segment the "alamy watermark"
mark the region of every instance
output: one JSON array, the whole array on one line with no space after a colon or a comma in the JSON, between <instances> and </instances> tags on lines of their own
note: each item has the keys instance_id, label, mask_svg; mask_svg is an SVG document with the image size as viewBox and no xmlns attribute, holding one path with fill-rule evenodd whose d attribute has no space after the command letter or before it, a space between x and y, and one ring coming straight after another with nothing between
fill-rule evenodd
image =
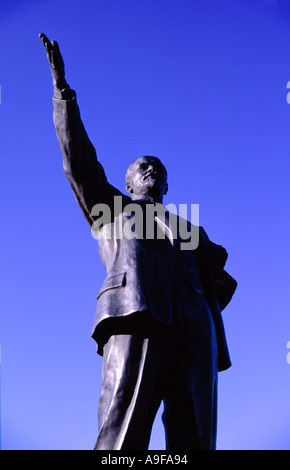
<instances>
[{"instance_id":1,"label":"alamy watermark","mask_svg":"<svg viewBox=\"0 0 290 470\"><path fill-rule=\"evenodd\" d=\"M94 220L91 230L92 236L96 239L119 239L123 238L128 240L137 239L147 239L147 240L168 238L173 246L178 239L181 250L197 249L199 242L199 204L179 204L178 206L170 203L165 206L160 203L141 205L133 201L124 207L122 206L123 196L115 196L113 209L106 204L101 203L97 204L92 208L91 215Z\"/></svg>"},{"instance_id":2,"label":"alamy watermark","mask_svg":"<svg viewBox=\"0 0 290 470\"><path fill-rule=\"evenodd\" d=\"M287 103L290 104L290 91L289 91L286 96ZM288 81L286 87L288 89L290 89L290 81Z\"/></svg>"},{"instance_id":3,"label":"alamy watermark","mask_svg":"<svg viewBox=\"0 0 290 470\"><path fill-rule=\"evenodd\" d=\"M289 351L287 354L286 359L288 364L290 364L290 341L288 341L286 347Z\"/></svg>"}]
</instances>

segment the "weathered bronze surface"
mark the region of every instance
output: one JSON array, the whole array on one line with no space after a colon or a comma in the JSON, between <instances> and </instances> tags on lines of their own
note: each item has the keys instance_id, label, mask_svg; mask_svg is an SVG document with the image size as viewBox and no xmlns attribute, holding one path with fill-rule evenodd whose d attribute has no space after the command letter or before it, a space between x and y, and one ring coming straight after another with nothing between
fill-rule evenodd
<instances>
[{"instance_id":1,"label":"weathered bronze surface","mask_svg":"<svg viewBox=\"0 0 290 470\"><path fill-rule=\"evenodd\" d=\"M195 227L177 216L171 216L161 203L168 189L166 169L158 158L150 156L139 157L129 168L126 175L126 189L129 195L124 194L110 184L82 123L75 93L66 82L64 64L58 45L41 33L40 37L46 50L54 84L54 122L63 158L65 173L84 216L96 234L101 258L106 268L107 276L99 293L92 334L97 343L99 354L103 355L102 389L99 406L99 435L95 445L95 450L144 450L148 448L152 425L160 403L164 402L163 418L167 450L216 449L217 380L218 372L231 366L221 312L229 302L238 284L224 269L227 253L224 248L211 242L202 227ZM183 246L180 227L185 223L192 239L197 236L198 243ZM140 213L138 225L134 219L135 236L125 236L132 233L132 214ZM141 232L136 236L137 228Z\"/></svg>"}]
</instances>

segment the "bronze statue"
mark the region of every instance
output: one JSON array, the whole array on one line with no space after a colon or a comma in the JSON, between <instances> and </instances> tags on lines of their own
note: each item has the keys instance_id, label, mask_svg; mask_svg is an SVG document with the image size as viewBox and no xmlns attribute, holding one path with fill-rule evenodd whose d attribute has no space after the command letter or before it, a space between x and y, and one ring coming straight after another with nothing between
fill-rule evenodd
<instances>
[{"instance_id":1,"label":"bronze statue","mask_svg":"<svg viewBox=\"0 0 290 470\"><path fill-rule=\"evenodd\" d=\"M217 372L229 368L231 363L228 351L221 312L229 302L238 284L224 269L227 253L223 247L210 241L203 228L195 226L177 216L172 219L179 228L185 222L191 238L198 232L198 244L183 246L179 230L174 231L169 221L170 215L161 203L168 189L166 168L157 157L145 156L137 159L129 168L126 175L126 189L131 198L108 183L104 170L88 137L81 119L75 93L66 82L63 60L57 43L41 33L40 37L46 50L54 85L54 122L64 161L64 170L77 200L89 224L95 231L101 258L108 273L99 293L92 335L97 343L98 353L103 355L102 388L99 405L99 433L95 446L95 450L144 450L148 448L152 425L160 403L164 402L163 422L165 427L166 449L175 450L216 449ZM140 224L132 223L132 213L141 213ZM126 223L132 230L130 236L124 236Z\"/></svg>"}]
</instances>

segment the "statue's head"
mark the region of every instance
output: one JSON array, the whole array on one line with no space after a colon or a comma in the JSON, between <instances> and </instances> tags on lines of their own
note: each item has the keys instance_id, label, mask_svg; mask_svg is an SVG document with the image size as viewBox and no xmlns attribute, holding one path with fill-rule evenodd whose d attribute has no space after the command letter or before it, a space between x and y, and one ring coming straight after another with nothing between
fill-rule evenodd
<instances>
[{"instance_id":1,"label":"statue's head","mask_svg":"<svg viewBox=\"0 0 290 470\"><path fill-rule=\"evenodd\" d=\"M167 172L165 167L159 159L159 158L152 156L142 156L130 165L126 173L126 189L133 200L142 199L150 200L153 202L157 202L162 203L163 197L167 192L168 188L167 179Z\"/></svg>"}]
</instances>

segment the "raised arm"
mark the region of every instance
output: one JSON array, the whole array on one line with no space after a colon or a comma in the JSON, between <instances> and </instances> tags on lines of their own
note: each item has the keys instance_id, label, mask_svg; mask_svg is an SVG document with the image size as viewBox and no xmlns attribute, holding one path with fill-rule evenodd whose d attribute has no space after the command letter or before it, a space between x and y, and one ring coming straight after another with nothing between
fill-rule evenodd
<instances>
[{"instance_id":1,"label":"raised arm","mask_svg":"<svg viewBox=\"0 0 290 470\"><path fill-rule=\"evenodd\" d=\"M57 136L63 156L63 160L64 170L78 202L89 224L92 225L95 219L91 214L93 206L98 203L103 203L109 205L112 210L114 203L114 196L121 196L127 201L128 197L123 195L121 192L108 183L103 167L97 160L96 152L86 132L81 119L75 92L71 90L66 80L64 62L57 41L50 42L48 38L42 33L39 35L45 48L52 76L54 89L54 94L53 98L54 110L53 115Z\"/></svg>"}]
</instances>

